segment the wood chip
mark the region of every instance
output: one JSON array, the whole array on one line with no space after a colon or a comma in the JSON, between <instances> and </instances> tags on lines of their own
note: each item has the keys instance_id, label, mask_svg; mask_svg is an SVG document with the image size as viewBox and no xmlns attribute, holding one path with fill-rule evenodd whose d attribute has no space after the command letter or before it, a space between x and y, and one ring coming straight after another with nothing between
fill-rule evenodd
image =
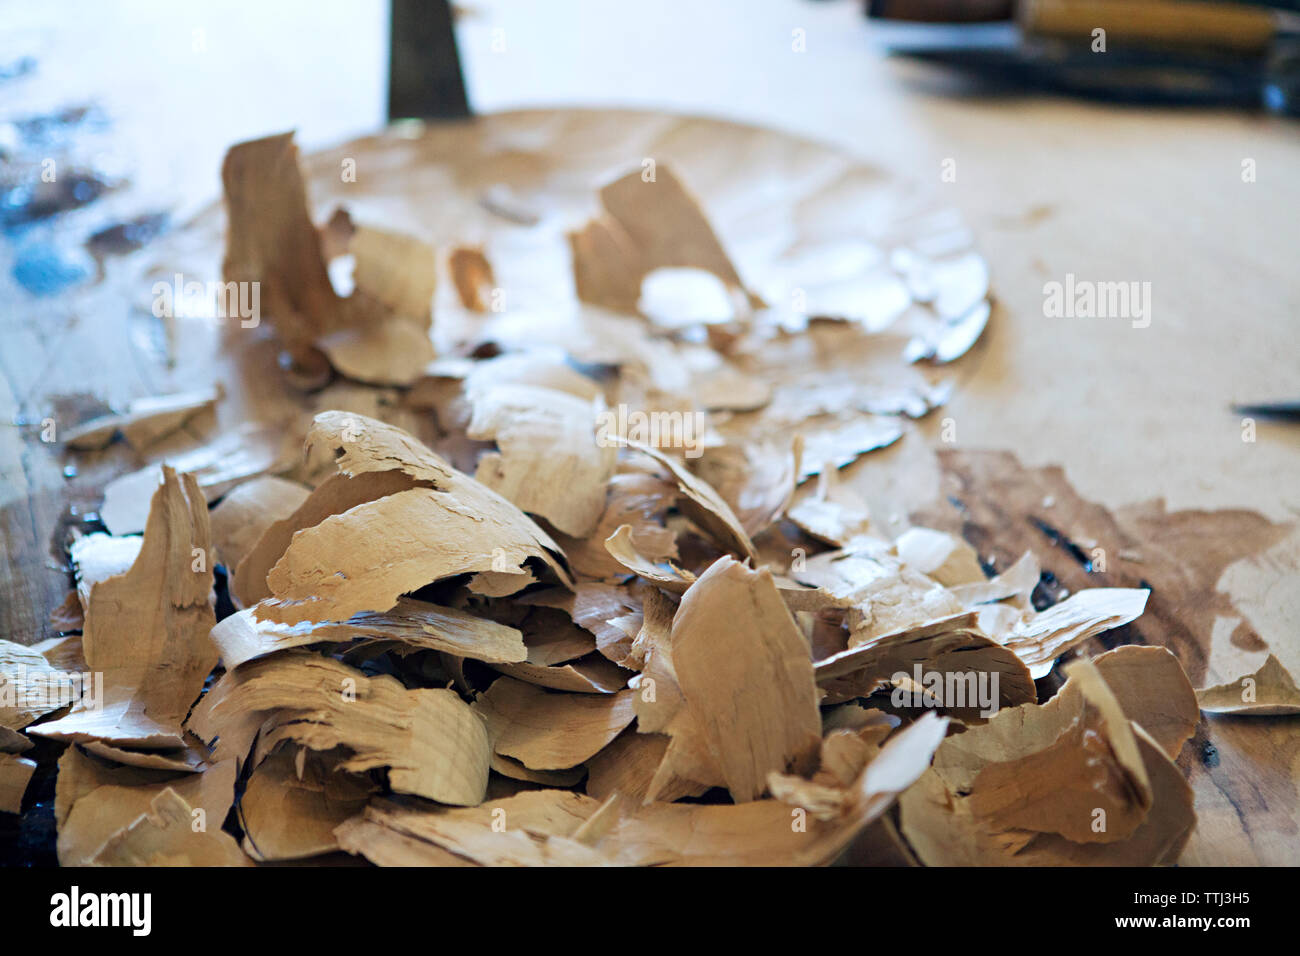
<instances>
[{"instance_id":1,"label":"wood chip","mask_svg":"<svg viewBox=\"0 0 1300 956\"><path fill-rule=\"evenodd\" d=\"M627 690L612 694L577 694L552 692L510 677L501 677L475 701L474 708L486 721L495 753L513 758L532 770L561 770L574 767L595 755L631 723L635 716L632 691Z\"/></svg>"},{"instance_id":2,"label":"wood chip","mask_svg":"<svg viewBox=\"0 0 1300 956\"><path fill-rule=\"evenodd\" d=\"M528 385L501 385L468 394L473 410L466 434L472 439L496 441L498 452L481 456L475 478L526 512L543 517L561 533L581 538L594 530L605 509L606 485L615 467L616 447L611 443L599 444L596 433L597 408L563 392Z\"/></svg>"},{"instance_id":3,"label":"wood chip","mask_svg":"<svg viewBox=\"0 0 1300 956\"><path fill-rule=\"evenodd\" d=\"M319 752L345 746L352 754L338 764L340 770L354 773L385 766L392 789L455 805L474 805L481 801L486 790L491 749L483 722L453 691L438 689L408 690L387 674L371 677L341 662L306 652L290 651L250 662L226 674L209 693L189 725L210 744L219 738L239 741L234 757L244 759L248 717L257 715L261 730L259 746L265 749L287 739Z\"/></svg>"},{"instance_id":4,"label":"wood chip","mask_svg":"<svg viewBox=\"0 0 1300 956\"><path fill-rule=\"evenodd\" d=\"M130 402L125 412L99 417L83 423L65 434L63 440L68 447L80 450L92 450L105 448L119 432L133 449L142 450L161 438L184 426L187 421L207 409L213 408L223 395L220 385L198 390L136 399Z\"/></svg>"},{"instance_id":5,"label":"wood chip","mask_svg":"<svg viewBox=\"0 0 1300 956\"><path fill-rule=\"evenodd\" d=\"M278 651L315 644L344 643L360 640L371 642L393 642L409 649L435 650L491 663L523 662L527 656L521 631L459 610L401 597L392 610L385 612L360 612L345 622L303 623L294 626L256 620L254 607L224 618L212 631L212 640L220 651L223 665L228 669Z\"/></svg>"},{"instance_id":6,"label":"wood chip","mask_svg":"<svg viewBox=\"0 0 1300 956\"><path fill-rule=\"evenodd\" d=\"M208 635L215 621L212 599L213 565L207 505L195 477L163 467L163 483L153 497L140 553L126 573L97 582L90 591L82 644L88 668L103 675L103 700L85 697L68 716L40 726L40 735L68 741L95 739L143 749L166 749L184 746L181 724L218 658Z\"/></svg>"},{"instance_id":7,"label":"wood chip","mask_svg":"<svg viewBox=\"0 0 1300 956\"><path fill-rule=\"evenodd\" d=\"M605 213L581 230L570 234L575 284L580 300L628 312L636 312L643 278L653 270L668 267L698 268L713 274L729 288L745 295L742 281L695 200L688 193L674 174L661 164L648 181L639 169L601 188L600 197ZM760 304L756 297L749 296L750 303Z\"/></svg>"},{"instance_id":8,"label":"wood chip","mask_svg":"<svg viewBox=\"0 0 1300 956\"><path fill-rule=\"evenodd\" d=\"M672 738L660 771L665 778L670 774L692 778L691 766L703 756L738 803L756 799L766 791L768 773L812 768L820 738L820 720L810 650L781 599L771 575L765 571L752 571L730 558L721 558L687 591L673 620L669 642L673 669L682 697L681 708L666 729Z\"/></svg>"},{"instance_id":9,"label":"wood chip","mask_svg":"<svg viewBox=\"0 0 1300 956\"><path fill-rule=\"evenodd\" d=\"M220 562L232 573L240 564L272 523L285 519L301 506L310 493L309 489L295 482L269 476L254 479L240 485L225 495L220 502L210 513L213 540Z\"/></svg>"},{"instance_id":10,"label":"wood chip","mask_svg":"<svg viewBox=\"0 0 1300 956\"><path fill-rule=\"evenodd\" d=\"M1200 709L1211 714L1268 716L1300 713L1300 692L1291 676L1274 655L1270 654L1262 667L1252 674L1234 681L1201 690L1195 692Z\"/></svg>"},{"instance_id":11,"label":"wood chip","mask_svg":"<svg viewBox=\"0 0 1300 956\"><path fill-rule=\"evenodd\" d=\"M523 561L537 557L567 584L569 578L558 561L559 547L514 505L480 483L460 473L404 432L370 418L329 412L317 417L307 441L339 449L338 463L341 473L349 475L398 470L428 485L397 492L329 517L297 533L266 579L274 600L259 603L257 617L281 623L346 619L361 611L388 611L402 594L442 578L471 571L523 572Z\"/></svg>"},{"instance_id":12,"label":"wood chip","mask_svg":"<svg viewBox=\"0 0 1300 956\"><path fill-rule=\"evenodd\" d=\"M34 761L9 753L0 753L0 813L19 813L28 784L38 765Z\"/></svg>"}]
</instances>

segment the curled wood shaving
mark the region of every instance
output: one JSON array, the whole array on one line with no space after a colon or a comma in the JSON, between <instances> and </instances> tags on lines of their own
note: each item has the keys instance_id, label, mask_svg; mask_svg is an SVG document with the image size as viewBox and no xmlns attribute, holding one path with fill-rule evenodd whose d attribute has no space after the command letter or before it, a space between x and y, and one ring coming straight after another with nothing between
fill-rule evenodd
<instances>
[{"instance_id":1,"label":"curled wood shaving","mask_svg":"<svg viewBox=\"0 0 1300 956\"><path fill-rule=\"evenodd\" d=\"M1130 720L1141 726L1171 759L1176 759L1185 742L1191 738L1199 721L1197 695L1176 657L1165 647L1120 646L1095 658L1092 662Z\"/></svg>"},{"instance_id":2,"label":"curled wood shaving","mask_svg":"<svg viewBox=\"0 0 1300 956\"><path fill-rule=\"evenodd\" d=\"M290 624L313 620L345 620L360 611L388 611L402 594L445 577L470 572L516 573L524 579L524 561L537 557L567 585L569 577L558 561L559 547L521 511L492 490L456 470L405 432L372 419L334 411L317 416L307 442L337 449L339 471L350 477L373 472L400 471L422 484L359 504L296 533L266 579L273 598L258 605L257 618Z\"/></svg>"},{"instance_id":3,"label":"curled wood shaving","mask_svg":"<svg viewBox=\"0 0 1300 956\"><path fill-rule=\"evenodd\" d=\"M1133 621L1143 613L1150 592L1144 589L1096 588L1079 592L1040 613L1021 620L1008 635L996 635L1027 664L1035 680L1051 671L1055 659L1095 635Z\"/></svg>"},{"instance_id":4,"label":"curled wood shaving","mask_svg":"<svg viewBox=\"0 0 1300 956\"><path fill-rule=\"evenodd\" d=\"M278 651L315 644L340 643L361 640L372 642L394 642L406 648L435 650L492 663L522 662L527 655L521 631L459 610L402 597L390 612L361 612L345 622L303 623L290 626L255 620L255 607L229 616L212 629L212 639L220 652L223 665L228 669Z\"/></svg>"},{"instance_id":5,"label":"curled wood shaving","mask_svg":"<svg viewBox=\"0 0 1300 956\"><path fill-rule=\"evenodd\" d=\"M676 593L684 593L697 579L694 574L677 566L670 560L657 561L639 552L633 540L633 528L629 525L622 525L605 540L605 547L610 556L622 567L659 586Z\"/></svg>"},{"instance_id":6,"label":"curled wood shaving","mask_svg":"<svg viewBox=\"0 0 1300 956\"><path fill-rule=\"evenodd\" d=\"M488 311L491 291L496 283L492 267L481 248L461 246L451 250L448 262L453 283L463 307L476 312Z\"/></svg>"},{"instance_id":7,"label":"curled wood shaving","mask_svg":"<svg viewBox=\"0 0 1300 956\"><path fill-rule=\"evenodd\" d=\"M1037 700L1034 685L1027 669L1015 654L983 634L975 624L975 615L968 612L900 630L817 661L815 668L817 681L827 690L831 701L868 695L878 686L895 680L897 674L912 675L918 667L930 674L971 676L991 682L996 674L998 698L993 703L997 708L1017 706ZM960 706L949 700L945 709L969 722L979 720L982 715L977 690L964 681L956 683L967 696Z\"/></svg>"},{"instance_id":8,"label":"curled wood shaving","mask_svg":"<svg viewBox=\"0 0 1300 956\"><path fill-rule=\"evenodd\" d=\"M865 502L838 482L836 468L823 468L819 473L815 493L797 499L787 512L788 518L808 535L833 546L842 547L857 539L871 534L872 526L869 511Z\"/></svg>"},{"instance_id":9,"label":"curled wood shaving","mask_svg":"<svg viewBox=\"0 0 1300 956\"><path fill-rule=\"evenodd\" d=\"M256 767L249 779L238 803L239 819L244 832L243 849L253 860L264 861L301 859L325 854L339 849L334 833L336 827L363 810L375 786L360 776L336 771L334 759L285 744Z\"/></svg>"},{"instance_id":10,"label":"curled wood shaving","mask_svg":"<svg viewBox=\"0 0 1300 956\"><path fill-rule=\"evenodd\" d=\"M261 532L253 546L235 567L231 587L232 596L239 606L247 607L272 595L266 581L268 574L283 555L295 533L318 524L328 516L345 512L359 504L379 499L398 490L406 490L415 486L413 478L399 471L388 471L352 476L341 474L332 475L307 496L292 513L271 523Z\"/></svg>"},{"instance_id":11,"label":"curled wood shaving","mask_svg":"<svg viewBox=\"0 0 1300 956\"><path fill-rule=\"evenodd\" d=\"M555 693L509 677L501 677L484 693L479 696L473 706L486 722L495 753L513 758L532 770L562 770L574 767L596 754L635 719L632 690L610 694L585 694Z\"/></svg>"},{"instance_id":12,"label":"curled wood shaving","mask_svg":"<svg viewBox=\"0 0 1300 956\"><path fill-rule=\"evenodd\" d=\"M237 769L234 761L219 762L200 773L179 774L158 770L116 766L83 754L74 745L60 758L56 783L55 818L58 830L57 850L60 865L86 865L107 841L149 812L153 801L165 789L171 789L191 807L185 830L198 820L191 811L202 810L203 825L214 831L219 829L233 802Z\"/></svg>"},{"instance_id":13,"label":"curled wood shaving","mask_svg":"<svg viewBox=\"0 0 1300 956\"><path fill-rule=\"evenodd\" d=\"M168 466L179 472L192 474L208 501L213 501L241 482L276 469L281 463L281 434L273 429L250 425L243 426L197 448L166 456L165 465L153 465L110 481L105 488L104 502L100 509L101 519L113 535L127 535L141 532L145 527L151 501L161 481L162 468Z\"/></svg>"},{"instance_id":14,"label":"curled wood shaving","mask_svg":"<svg viewBox=\"0 0 1300 956\"><path fill-rule=\"evenodd\" d=\"M639 169L603 187L599 194L605 213L569 236L577 295L585 302L635 313L644 277L653 270L668 267L698 268L713 274L730 289L744 293L742 282L699 206L669 169L659 164L652 179L647 180ZM762 302L750 294L749 303L757 307Z\"/></svg>"},{"instance_id":15,"label":"curled wood shaving","mask_svg":"<svg viewBox=\"0 0 1300 956\"><path fill-rule=\"evenodd\" d=\"M379 865L598 865L606 861L589 848L568 839L597 808L596 802L582 795L562 790L530 791L470 809L435 811L405 806L389 801L377 801L368 806L364 815L342 824L336 832L341 847L349 852L362 854Z\"/></svg>"},{"instance_id":16,"label":"curled wood shaving","mask_svg":"<svg viewBox=\"0 0 1300 956\"><path fill-rule=\"evenodd\" d=\"M150 801L149 809L107 840L89 861L93 866L248 866L252 864L233 837L218 828L196 830L193 807L172 788L166 787Z\"/></svg>"},{"instance_id":17,"label":"curled wood shaving","mask_svg":"<svg viewBox=\"0 0 1300 956\"><path fill-rule=\"evenodd\" d=\"M475 478L527 512L539 515L564 534L581 538L594 530L605 509L606 485L615 467L616 448L611 442L603 445L596 440L596 407L561 391L525 385L502 385L469 394L473 412L466 433L471 439L494 440L500 452L481 456Z\"/></svg>"},{"instance_id":18,"label":"curled wood shaving","mask_svg":"<svg viewBox=\"0 0 1300 956\"><path fill-rule=\"evenodd\" d=\"M1175 861L1194 823L1189 785L1161 747L1139 724L1131 723L1097 667L1079 661L1061 691L1043 707L1026 706L1002 712L990 722L946 741L938 750L934 766L902 800L903 833L925 863L934 864L1031 865L1150 865ZM1141 701L1128 704L1136 711Z\"/></svg>"},{"instance_id":19,"label":"curled wood shaving","mask_svg":"<svg viewBox=\"0 0 1300 956\"><path fill-rule=\"evenodd\" d=\"M57 709L70 701L61 702L49 692L52 687L57 690L60 674L37 649L0 639L0 727L15 731L20 730L38 718Z\"/></svg>"},{"instance_id":20,"label":"curled wood shaving","mask_svg":"<svg viewBox=\"0 0 1300 956\"><path fill-rule=\"evenodd\" d=\"M655 475L625 464L622 471L611 476L607 484L604 510L594 529L583 539L558 533L556 537L576 574L594 579L607 579L624 575L626 567L608 551L606 540L623 526L628 526L631 545L637 553L655 564L677 556L676 534L664 526L664 516L676 496L676 486Z\"/></svg>"},{"instance_id":21,"label":"curled wood shaving","mask_svg":"<svg viewBox=\"0 0 1300 956\"><path fill-rule=\"evenodd\" d=\"M341 321L342 305L330 282L317 233L310 216L306 193L292 132L238 144L229 150L222 165L222 177L228 223L222 273L226 281L260 282L261 307L273 323L278 337L297 358L307 357L316 339Z\"/></svg>"},{"instance_id":22,"label":"curled wood shaving","mask_svg":"<svg viewBox=\"0 0 1300 956\"><path fill-rule=\"evenodd\" d=\"M598 654L593 654L580 660L565 664L549 666L531 663L495 664L494 668L502 673L541 687L570 692L610 694L618 692L626 686L631 673Z\"/></svg>"},{"instance_id":23,"label":"curled wood shaving","mask_svg":"<svg viewBox=\"0 0 1300 956\"><path fill-rule=\"evenodd\" d=\"M658 449L639 441L622 439L626 445L648 456L664 467L676 482L679 494L678 506L690 519L713 536L717 542L742 558L757 559L754 546L743 526L730 507L708 483L692 473L679 463Z\"/></svg>"},{"instance_id":24,"label":"curled wood shaving","mask_svg":"<svg viewBox=\"0 0 1300 956\"><path fill-rule=\"evenodd\" d=\"M135 535L120 537L98 532L76 538L69 550L77 583L77 593L83 612L88 605L92 588L99 581L125 573L138 558L143 541L142 537Z\"/></svg>"},{"instance_id":25,"label":"curled wood shaving","mask_svg":"<svg viewBox=\"0 0 1300 956\"><path fill-rule=\"evenodd\" d=\"M912 528L902 534L894 543L895 551L905 566L928 577L949 588L959 585L980 584L985 583L985 576L977 555L970 545L952 535L926 528Z\"/></svg>"},{"instance_id":26,"label":"curled wood shaving","mask_svg":"<svg viewBox=\"0 0 1300 956\"><path fill-rule=\"evenodd\" d=\"M354 773L385 766L391 789L454 805L474 805L481 801L486 791L490 750L486 728L476 715L453 691L437 689L407 690L389 675L366 677L361 671L334 660L302 651L289 651L248 663L226 674L207 696L189 725L205 740L239 741L234 757L244 758L250 716L260 718L263 749L288 739L318 752L344 746L351 754L338 764L340 770Z\"/></svg>"},{"instance_id":27,"label":"curled wood shaving","mask_svg":"<svg viewBox=\"0 0 1300 956\"><path fill-rule=\"evenodd\" d=\"M181 724L218 657L208 635L215 621L212 599L213 563L207 506L195 477L163 467L163 483L154 495L140 553L126 573L96 582L90 592L82 644L90 671L103 673L103 700L83 699L67 717L40 726L41 735L67 740L99 739L122 745L153 749L183 746Z\"/></svg>"},{"instance_id":28,"label":"curled wood shaving","mask_svg":"<svg viewBox=\"0 0 1300 956\"><path fill-rule=\"evenodd\" d=\"M254 479L243 483L224 496L218 505L211 510L210 519L213 540L220 562L232 573L252 549L270 525L291 515L308 497L311 490L297 483L276 477L269 476Z\"/></svg>"},{"instance_id":29,"label":"curled wood shaving","mask_svg":"<svg viewBox=\"0 0 1300 956\"><path fill-rule=\"evenodd\" d=\"M703 755L738 803L756 799L766 791L768 773L811 768L820 736L820 720L810 651L767 571L751 571L729 557L721 558L687 591L673 620L669 642L672 665L682 697L681 709L667 729L672 738L661 770L691 778L685 755L693 762Z\"/></svg>"}]
</instances>

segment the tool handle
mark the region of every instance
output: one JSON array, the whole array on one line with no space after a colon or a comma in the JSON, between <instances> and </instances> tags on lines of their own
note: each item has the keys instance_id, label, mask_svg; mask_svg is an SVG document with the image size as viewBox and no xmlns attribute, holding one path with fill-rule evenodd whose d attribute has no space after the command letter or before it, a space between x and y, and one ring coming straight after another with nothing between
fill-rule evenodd
<instances>
[{"instance_id":1,"label":"tool handle","mask_svg":"<svg viewBox=\"0 0 1300 956\"><path fill-rule=\"evenodd\" d=\"M1276 32L1276 22L1271 11L1234 4L1191 0L1142 0L1022 0L1019 13L1020 26L1028 34L1069 38L1091 37L1095 28L1105 29L1108 42L1154 46L1198 46L1260 54L1268 49Z\"/></svg>"}]
</instances>

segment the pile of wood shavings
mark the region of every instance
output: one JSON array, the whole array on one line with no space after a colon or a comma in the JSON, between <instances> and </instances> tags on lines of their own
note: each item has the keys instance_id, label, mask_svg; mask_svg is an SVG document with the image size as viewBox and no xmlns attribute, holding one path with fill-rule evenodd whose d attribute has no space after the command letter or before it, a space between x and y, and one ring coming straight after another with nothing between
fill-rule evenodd
<instances>
[{"instance_id":1,"label":"pile of wood shavings","mask_svg":"<svg viewBox=\"0 0 1300 956\"><path fill-rule=\"evenodd\" d=\"M317 232L290 138L274 137L232 148L224 170L228 224L225 279L260 284L262 308L301 385L338 375L371 386L404 388L406 407L436 421L434 445L350 407L313 416L300 464L284 457L274 435L250 425L109 485L102 514L110 531L72 545L79 586L55 615L70 636L32 648L0 643L0 689L47 671L103 674L102 691L62 710L37 695L0 698L0 808L16 808L33 767L22 731L70 744L59 763L55 812L61 863L238 865L350 854L382 865L825 864L843 856L881 863L1148 865L1175 862L1195 823L1190 789L1173 761L1198 719L1197 698L1176 659L1163 648L1127 646L1070 666L1066 683L1041 705L1034 685L1082 643L1143 613L1146 590L1086 589L1040 612L1030 600L1041 574L1031 553L991 578L965 541L920 527L890 533L836 470L899 439L947 393L915 363L958 359L987 321L986 285L972 291L964 273L917 296L932 305L885 332L848 319L777 315L746 288L694 200L668 169L623 177L601 190L602 214L569 235L577 295L608 317L573 329L566 349L525 346L492 316L493 268L479 249L455 249L449 267L462 307L484 321L442 349L430 309L439 255L420 240L336 218ZM727 303L720 321L657 321L644 302L649 276L684 267L713 277ZM77 432L81 441L147 440L222 398L218 391L148 402ZM353 257L352 293L336 292L329 260ZM213 594L216 567L237 611L217 622Z\"/></svg>"}]
</instances>

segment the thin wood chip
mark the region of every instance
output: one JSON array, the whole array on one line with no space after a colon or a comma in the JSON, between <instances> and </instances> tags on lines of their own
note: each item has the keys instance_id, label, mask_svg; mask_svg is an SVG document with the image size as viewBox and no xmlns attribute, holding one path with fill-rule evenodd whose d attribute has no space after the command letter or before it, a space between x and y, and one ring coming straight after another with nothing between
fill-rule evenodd
<instances>
[{"instance_id":1,"label":"thin wood chip","mask_svg":"<svg viewBox=\"0 0 1300 956\"><path fill-rule=\"evenodd\" d=\"M1300 691L1291 676L1274 655L1270 654L1261 668L1252 674L1224 684L1196 691L1196 698L1202 711L1212 714L1266 716L1300 713Z\"/></svg>"},{"instance_id":2,"label":"thin wood chip","mask_svg":"<svg viewBox=\"0 0 1300 956\"><path fill-rule=\"evenodd\" d=\"M489 689L478 697L473 707L486 721L495 753L513 758L532 770L562 770L574 767L593 757L636 718L633 703L634 691L627 690L612 694L581 694L552 692L504 675L495 681Z\"/></svg>"}]
</instances>

